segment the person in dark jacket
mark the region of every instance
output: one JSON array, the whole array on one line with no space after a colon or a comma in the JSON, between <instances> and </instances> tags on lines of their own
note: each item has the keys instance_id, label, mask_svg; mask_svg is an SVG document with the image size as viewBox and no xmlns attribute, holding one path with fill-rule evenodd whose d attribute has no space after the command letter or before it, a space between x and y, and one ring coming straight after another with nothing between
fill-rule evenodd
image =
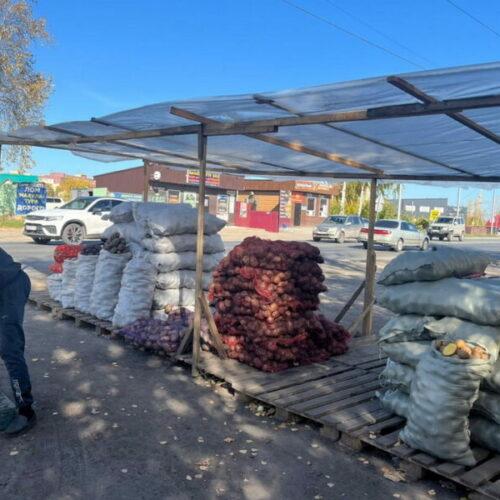
<instances>
[{"instance_id":1,"label":"person in dark jacket","mask_svg":"<svg viewBox=\"0 0 500 500\"><path fill-rule=\"evenodd\" d=\"M36 422L36 416L32 408L33 401L30 378L24 355L25 339L23 327L24 309L30 292L31 284L28 275L21 269L21 265L15 262L10 255L0 248L0 356L4 363L8 373L18 412L5 431L8 436L14 436L22 434L34 426Z\"/></svg>"}]
</instances>

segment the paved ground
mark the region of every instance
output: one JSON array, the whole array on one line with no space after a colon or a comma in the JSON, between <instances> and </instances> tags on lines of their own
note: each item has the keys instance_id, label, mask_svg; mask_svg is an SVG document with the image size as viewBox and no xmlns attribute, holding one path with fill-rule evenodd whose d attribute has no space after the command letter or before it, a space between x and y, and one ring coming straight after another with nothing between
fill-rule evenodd
<instances>
[{"instance_id":1,"label":"paved ground","mask_svg":"<svg viewBox=\"0 0 500 500\"><path fill-rule=\"evenodd\" d=\"M237 401L220 386L209 387L208 382L193 383L188 370L126 347L123 343L96 336L93 331L74 327L72 322L51 320L48 314L29 305L26 318L27 354L34 386L39 424L31 433L16 439L4 440L0 448L0 498L7 500L82 500L231 499L272 500L369 499L388 499L417 500L435 498L442 500L457 499L466 495L449 484L434 480L415 483L394 482L399 476L392 463L377 453L351 454L320 436L316 429L303 424L281 424L270 417L258 417L244 404ZM0 388L8 394L5 374L0 366Z\"/></svg>"},{"instance_id":2,"label":"paved ground","mask_svg":"<svg viewBox=\"0 0 500 500\"><path fill-rule=\"evenodd\" d=\"M16 440L5 440L0 449L0 498L9 500L152 499L319 499L377 499L394 498L417 500L430 498L457 499L465 496L464 492L435 479L412 484L392 481L401 477L390 460L374 451L361 454L346 453L339 445L321 438L317 430L303 423L281 424L270 417L259 417L220 386L204 381L194 384L187 369L130 349L120 342L98 337L90 330L74 328L72 321L52 321L48 314L28 306L26 325L28 357L38 403L39 425L32 433ZM362 279L365 253L355 242L342 245L321 241L320 246L327 262L324 266L329 292L323 299L322 309L333 317ZM54 247L34 245L15 234L0 233L0 245L20 260L45 272ZM228 249L247 235L248 231L224 229ZM495 254L500 248L500 244L493 240L480 240L461 244L486 248ZM380 251L377 256L380 268L395 256L394 252ZM388 313L377 308L375 316L376 329L388 319ZM291 239L307 239L306 232L290 232L276 237ZM357 304L344 322L347 326L359 312L362 304ZM0 389L8 393L5 374L0 366ZM31 271L33 277L44 278L43 274ZM34 279L35 288L44 282Z\"/></svg>"}]
</instances>

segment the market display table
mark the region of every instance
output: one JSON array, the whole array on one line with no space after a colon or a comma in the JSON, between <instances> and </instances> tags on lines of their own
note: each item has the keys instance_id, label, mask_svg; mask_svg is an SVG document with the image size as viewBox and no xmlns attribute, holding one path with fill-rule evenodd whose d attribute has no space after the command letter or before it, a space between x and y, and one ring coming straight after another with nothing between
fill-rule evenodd
<instances>
[{"instance_id":1,"label":"market display table","mask_svg":"<svg viewBox=\"0 0 500 500\"><path fill-rule=\"evenodd\" d=\"M500 455L477 447L473 448L478 464L472 468L446 462L408 447L399 440L399 433L404 424L404 419L383 408L375 393L380 387L379 376L386 363L386 357L381 353L374 337L352 339L350 350L346 354L333 357L327 361L299 367L276 373L266 373L231 359L223 360L211 352L201 351L199 369L228 383L232 389L247 399L257 400L276 409L276 419L286 419L295 415L321 424L320 432L325 436L357 450L367 446L375 447L400 458L408 479L419 479L427 470L474 490L479 497L500 499ZM51 311L55 318L74 319L77 327L83 323L94 325L100 334L116 335L110 324L76 311L62 309L61 305L42 293L33 292L29 300L40 308ZM177 361L191 364L191 354L178 356Z\"/></svg>"}]
</instances>

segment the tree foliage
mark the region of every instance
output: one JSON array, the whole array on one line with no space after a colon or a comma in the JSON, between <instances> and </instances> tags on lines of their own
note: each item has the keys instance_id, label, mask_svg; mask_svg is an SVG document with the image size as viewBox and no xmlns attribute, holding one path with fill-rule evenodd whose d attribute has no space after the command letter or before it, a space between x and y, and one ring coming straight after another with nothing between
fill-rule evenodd
<instances>
[{"instance_id":1,"label":"tree foliage","mask_svg":"<svg viewBox=\"0 0 500 500\"><path fill-rule=\"evenodd\" d=\"M0 130L14 130L20 127L41 123L43 106L51 91L51 81L49 77L36 71L34 67L34 58L31 52L31 48L34 43L43 43L50 39L45 27L45 19L34 19L32 8L34 0L0 0ZM27 146L16 146L7 148L2 160L9 164L15 164L17 170L24 172L34 164L31 158L31 148Z\"/></svg>"},{"instance_id":2,"label":"tree foliage","mask_svg":"<svg viewBox=\"0 0 500 500\"><path fill-rule=\"evenodd\" d=\"M71 199L71 191L77 189L92 189L92 183L89 179L74 177L64 177L61 182L57 189L57 193L63 200L67 201Z\"/></svg>"}]
</instances>

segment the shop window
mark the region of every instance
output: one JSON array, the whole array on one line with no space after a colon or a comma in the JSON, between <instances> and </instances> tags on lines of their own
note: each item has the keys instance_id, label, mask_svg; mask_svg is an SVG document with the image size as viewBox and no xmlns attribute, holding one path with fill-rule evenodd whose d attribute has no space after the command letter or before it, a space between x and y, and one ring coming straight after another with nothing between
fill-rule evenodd
<instances>
[{"instance_id":1,"label":"shop window","mask_svg":"<svg viewBox=\"0 0 500 500\"><path fill-rule=\"evenodd\" d=\"M306 208L308 217L309 216L315 216L316 214L316 198L310 197L307 198L307 203Z\"/></svg>"},{"instance_id":2,"label":"shop window","mask_svg":"<svg viewBox=\"0 0 500 500\"><path fill-rule=\"evenodd\" d=\"M324 217L328 216L328 210L329 200L325 198L320 198L320 205L319 212L319 216Z\"/></svg>"},{"instance_id":3,"label":"shop window","mask_svg":"<svg viewBox=\"0 0 500 500\"><path fill-rule=\"evenodd\" d=\"M167 197L167 202L170 203L180 203L180 191L176 190L168 190Z\"/></svg>"}]
</instances>

